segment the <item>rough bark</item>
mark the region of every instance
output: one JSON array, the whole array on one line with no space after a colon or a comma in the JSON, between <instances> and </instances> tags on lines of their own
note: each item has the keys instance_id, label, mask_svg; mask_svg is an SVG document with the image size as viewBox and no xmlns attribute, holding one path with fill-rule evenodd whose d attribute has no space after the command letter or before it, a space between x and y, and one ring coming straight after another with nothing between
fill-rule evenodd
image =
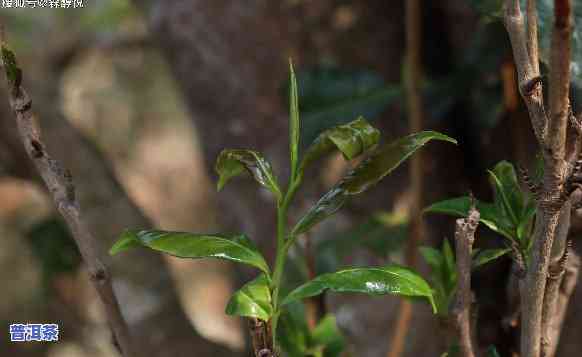
<instances>
[{"instance_id":1,"label":"rough bark","mask_svg":"<svg viewBox=\"0 0 582 357\"><path fill-rule=\"evenodd\" d=\"M474 207L469 210L467 218L457 219L455 233L455 243L457 274L458 278L457 286L457 290L455 294L455 299L451 306L450 313L456 333L457 340L460 350L461 356L466 357L475 357L471 329L472 325L471 320L471 307L472 303L471 280L472 260L471 255L475 232L479 223L480 214Z\"/></svg>"},{"instance_id":2,"label":"rough bark","mask_svg":"<svg viewBox=\"0 0 582 357\"><path fill-rule=\"evenodd\" d=\"M569 205L564 206L571 193L567 187L568 167L566 152L566 141L567 125L570 117L569 106L570 65L572 19L571 0L556 0L550 64L549 97L549 121L544 108L542 83L538 71L537 37L534 32L535 2L530 0L527 7L529 21L527 28L520 6L520 2L516 0L506 0L504 4L505 16L505 24L510 38L519 79L520 91L529 111L532 124L545 158L544 177L538 204L531 256L525 277L521 287L521 355L525 357L539 357L541 350L542 326L542 318L544 307L544 297L552 248L556 235L561 231L568 231L568 225L559 227L563 209L567 209L569 214Z\"/></svg>"}]
</instances>

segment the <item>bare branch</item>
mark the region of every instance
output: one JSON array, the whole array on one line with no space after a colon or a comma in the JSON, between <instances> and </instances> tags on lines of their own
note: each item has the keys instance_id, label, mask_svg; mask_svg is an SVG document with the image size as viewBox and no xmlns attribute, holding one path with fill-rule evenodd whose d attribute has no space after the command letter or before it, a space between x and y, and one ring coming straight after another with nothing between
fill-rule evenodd
<instances>
[{"instance_id":1,"label":"bare branch","mask_svg":"<svg viewBox=\"0 0 582 357\"><path fill-rule=\"evenodd\" d=\"M520 284L522 320L521 343L521 356L526 357L540 357L542 311L548 270L554 239L558 233L562 236L562 232L569 230L569 224L561 220L562 211L570 211L569 207L562 209L569 198L569 191L566 179L569 170L565 155L566 151L566 137L569 109L568 93L569 89L570 41L572 26L571 0L555 0L555 24L553 32L550 71L550 119L549 123L543 104L543 94L541 80L534 67L533 60L535 53L534 25L535 1L528 2L528 34L526 34L523 15L521 13L519 0L505 0L505 25L509 35L519 76L520 90L526 103L535 133L543 149L545 160L544 179L538 201L533 248L525 279Z\"/></svg>"},{"instance_id":2,"label":"bare branch","mask_svg":"<svg viewBox=\"0 0 582 357\"><path fill-rule=\"evenodd\" d=\"M575 116L570 106L568 116L568 124L566 142L566 155L565 159L568 164L568 179L570 183L582 172L582 161L579 156L582 142L582 118ZM567 189L571 189L571 187L567 187Z\"/></svg>"},{"instance_id":3,"label":"bare branch","mask_svg":"<svg viewBox=\"0 0 582 357\"><path fill-rule=\"evenodd\" d=\"M553 357L555 354L567 307L573 290L576 284L580 265L580 258L571 250L571 241L561 257L550 265L549 274L544 299L544 306L542 318L542 329L543 333L542 340L542 356L547 357Z\"/></svg>"},{"instance_id":4,"label":"bare branch","mask_svg":"<svg viewBox=\"0 0 582 357\"><path fill-rule=\"evenodd\" d=\"M123 355L127 357L135 355L127 325L121 313L119 305L111 284L110 273L101 258L97 246L97 242L82 219L79 205L75 196L75 189L70 172L62 167L56 160L52 159L46 149L41 137L39 128L36 123L35 115L32 111L32 101L21 85L22 73L16 62L14 55L7 47L4 41L4 33L0 25L0 38L3 64L9 89L9 103L15 115L19 134L28 155L36 167L47 187L59 212L63 217L74 238L85 263L91 280L104 306L107 318L114 337L114 344L119 346Z\"/></svg>"},{"instance_id":5,"label":"bare branch","mask_svg":"<svg viewBox=\"0 0 582 357\"><path fill-rule=\"evenodd\" d=\"M539 51L538 28L538 16L536 0L527 0L527 46L534 75L538 76L540 75L539 58Z\"/></svg>"},{"instance_id":6,"label":"bare branch","mask_svg":"<svg viewBox=\"0 0 582 357\"><path fill-rule=\"evenodd\" d=\"M479 222L480 214L473 206L469 212L467 218L458 219L456 222L455 239L456 255L456 261L458 277L458 284L454 302L451 307L450 313L456 330L460 348L461 356L466 357L474 357L474 353L471 333L470 310L472 302L471 283L471 253L474 240L474 235Z\"/></svg>"},{"instance_id":7,"label":"bare branch","mask_svg":"<svg viewBox=\"0 0 582 357\"><path fill-rule=\"evenodd\" d=\"M511 43L518 76L519 87L520 93L526 104L535 134L542 147L545 145L548 119L544 107L542 81L539 75L539 72L532 63L532 59L529 52L528 43L533 46L533 40L528 42L528 38L526 32L525 20L520 8L519 0L504 0L504 23L510 38ZM530 38L533 36L530 31Z\"/></svg>"},{"instance_id":8,"label":"bare branch","mask_svg":"<svg viewBox=\"0 0 582 357\"><path fill-rule=\"evenodd\" d=\"M557 160L563 160L565 157L565 149L566 131L569 118L569 104L571 49L571 40L573 25L573 17L571 0L555 0L555 17L552 35L550 62L549 101L551 122L549 129L550 146L552 150L552 156Z\"/></svg>"},{"instance_id":9,"label":"bare branch","mask_svg":"<svg viewBox=\"0 0 582 357\"><path fill-rule=\"evenodd\" d=\"M272 343L273 341L272 335L271 326L270 322L266 322L262 320L254 318L249 318L248 320L254 354L255 357L276 357Z\"/></svg>"}]
</instances>

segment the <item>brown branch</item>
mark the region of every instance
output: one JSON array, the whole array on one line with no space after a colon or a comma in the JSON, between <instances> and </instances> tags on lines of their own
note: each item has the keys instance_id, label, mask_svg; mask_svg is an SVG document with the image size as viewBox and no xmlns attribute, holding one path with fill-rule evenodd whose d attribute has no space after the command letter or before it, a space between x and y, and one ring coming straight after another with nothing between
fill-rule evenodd
<instances>
[{"instance_id":1,"label":"brown branch","mask_svg":"<svg viewBox=\"0 0 582 357\"><path fill-rule=\"evenodd\" d=\"M549 102L551 119L549 130L550 146L552 150L552 155L557 160L564 159L566 132L569 116L570 65L571 61L571 41L573 25L573 18L571 0L555 0L555 17L552 38L550 59L549 90Z\"/></svg>"},{"instance_id":2,"label":"brown branch","mask_svg":"<svg viewBox=\"0 0 582 357\"><path fill-rule=\"evenodd\" d=\"M406 58L407 68L405 80L409 129L411 133L420 132L423 128L423 105L421 89L422 73L422 62L421 58L422 42L422 9L420 0L406 0L405 4L406 28ZM411 220L409 237L406 245L405 260L408 266L413 267L417 265L416 258L419 246L425 234L425 228L422 220L423 178L423 154L417 154L412 157L409 172L411 182L410 189L412 193L410 213ZM410 327L413 311L409 301L402 300L396 325L390 340L390 347L386 357L398 357L402 355L407 334Z\"/></svg>"},{"instance_id":3,"label":"brown branch","mask_svg":"<svg viewBox=\"0 0 582 357\"><path fill-rule=\"evenodd\" d=\"M542 318L542 357L553 357L556 351L569 300L576 284L580 266L580 259L571 249L570 243L561 257L550 265L550 272L546 288L544 300L544 308Z\"/></svg>"},{"instance_id":4,"label":"brown branch","mask_svg":"<svg viewBox=\"0 0 582 357\"><path fill-rule=\"evenodd\" d=\"M527 43L528 51L534 75L538 76L540 75L539 58L539 51L538 28L538 16L536 0L527 0L527 6L526 10L527 14Z\"/></svg>"},{"instance_id":5,"label":"brown branch","mask_svg":"<svg viewBox=\"0 0 582 357\"><path fill-rule=\"evenodd\" d=\"M544 338L542 346L542 356L547 357L553 357L556 351L570 298L577 283L580 267L580 257L571 251L564 263L566 265L561 267L562 271L552 284L548 283L549 289L545 290L547 295L549 291L551 296L554 291L557 297L553 310L548 312L548 316L552 316L544 327Z\"/></svg>"},{"instance_id":6,"label":"brown branch","mask_svg":"<svg viewBox=\"0 0 582 357\"><path fill-rule=\"evenodd\" d=\"M272 335L271 326L270 322L266 322L262 320L254 318L249 318L248 320L254 354L255 357L275 357L274 349L272 344L273 340Z\"/></svg>"},{"instance_id":7,"label":"brown branch","mask_svg":"<svg viewBox=\"0 0 582 357\"><path fill-rule=\"evenodd\" d=\"M472 246L474 242L474 235L478 225L480 217L479 211L472 207L469 212L467 218L457 219L456 223L455 238L456 260L458 278L457 289L454 301L450 308L450 314L457 335L461 356L466 357L475 357L473 346L471 331L471 306L472 302L471 281L471 256Z\"/></svg>"},{"instance_id":8,"label":"brown branch","mask_svg":"<svg viewBox=\"0 0 582 357\"><path fill-rule=\"evenodd\" d=\"M110 273L101 258L97 246L97 242L81 217L80 208L75 196L75 189L70 172L62 167L58 162L50 157L41 138L40 130L36 123L35 115L32 111L31 99L21 85L22 75L21 71L17 66L13 53L9 51L4 41L3 31L0 25L0 37L2 56L2 62L6 73L9 90L9 103L15 115L18 131L27 153L34 164L46 185L52 197L56 207L69 227L85 263L91 280L104 306L107 318L114 337L114 344L120 347L122 354L127 357L135 355L127 325L123 317L111 283Z\"/></svg>"},{"instance_id":9,"label":"brown branch","mask_svg":"<svg viewBox=\"0 0 582 357\"><path fill-rule=\"evenodd\" d=\"M570 0L555 0L556 19L553 33L550 63L550 82L549 87L550 117L549 126L543 103L543 94L541 82L536 73L528 48L528 37L525 32L523 16L520 9L519 0L505 0L505 24L512 46L520 83L520 90L528 108L533 127L539 142L543 149L545 161L544 178L538 203L532 253L524 281L520 283L521 293L522 330L521 335L521 357L539 357L541 346L541 323L546 282L554 238L560 233L560 239L569 228L562 214L564 203L569 199L569 193L565 186L568 169L566 158L566 132L569 115L569 102L568 97L569 87L570 43L572 20ZM529 4L529 10L533 10L535 4ZM534 19L531 12L527 17ZM530 40L532 31L530 27Z\"/></svg>"},{"instance_id":10,"label":"brown branch","mask_svg":"<svg viewBox=\"0 0 582 357\"><path fill-rule=\"evenodd\" d=\"M529 41L526 33L525 20L520 8L519 0L505 0L504 5L504 10L505 14L504 19L505 26L509 35L518 74L519 89L527 107L535 134L539 142L544 146L546 138L548 121L544 106L542 82L539 76L539 71L532 61L533 56L530 57L528 46L535 47L533 39ZM529 38L534 39L530 30ZM535 18L531 14L530 17Z\"/></svg>"}]
</instances>

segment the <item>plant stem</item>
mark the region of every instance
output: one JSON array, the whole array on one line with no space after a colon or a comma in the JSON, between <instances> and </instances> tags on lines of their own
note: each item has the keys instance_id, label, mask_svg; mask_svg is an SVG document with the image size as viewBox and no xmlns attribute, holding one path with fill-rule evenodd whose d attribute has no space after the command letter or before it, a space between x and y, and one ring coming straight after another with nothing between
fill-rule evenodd
<instances>
[{"instance_id":1,"label":"plant stem","mask_svg":"<svg viewBox=\"0 0 582 357\"><path fill-rule=\"evenodd\" d=\"M287 215L288 207L301 182L300 178L295 179L293 178L283 200L278 203L277 210L277 250L275 264L275 268L273 274L273 287L272 300L274 311L273 317L271 322L272 326L273 346L276 347L276 338L278 318L280 314L279 307L279 295L286 258L288 250L290 245L286 243L287 227Z\"/></svg>"}]
</instances>

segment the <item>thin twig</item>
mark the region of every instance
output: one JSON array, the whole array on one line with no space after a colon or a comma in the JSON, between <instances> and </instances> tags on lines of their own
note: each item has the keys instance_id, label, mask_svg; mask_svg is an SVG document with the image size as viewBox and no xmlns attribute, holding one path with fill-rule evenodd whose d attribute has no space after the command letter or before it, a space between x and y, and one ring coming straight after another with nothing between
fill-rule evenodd
<instances>
[{"instance_id":1,"label":"thin twig","mask_svg":"<svg viewBox=\"0 0 582 357\"><path fill-rule=\"evenodd\" d=\"M91 280L104 306L108 322L114 337L114 345L118 345L124 357L135 356L128 329L112 287L110 273L101 258L97 246L97 242L85 223L82 219L78 201L75 196L75 189L70 172L62 167L59 162L51 158L41 138L40 130L36 123L36 118L32 110L31 99L21 85L22 73L16 62L14 55L6 46L3 30L0 24L0 37L2 56L2 61L6 74L9 91L9 102L15 116L20 137L30 158L33 162L46 185L52 197L56 207L64 219L73 236L85 263Z\"/></svg>"},{"instance_id":2,"label":"thin twig","mask_svg":"<svg viewBox=\"0 0 582 357\"><path fill-rule=\"evenodd\" d=\"M405 80L409 129L411 133L420 132L423 128L423 103L421 90L422 72L422 61L421 57L422 43L422 9L420 0L406 0L405 4L406 28L406 58L407 68ZM412 194L411 201L410 215L411 219L409 236L406 247L405 259L407 265L414 268L417 264L416 259L418 248L424 236L425 229L422 219L423 179L423 154L413 155L409 169L409 174L411 182L410 189ZM390 340L390 346L386 357L398 357L402 355L413 312L410 302L406 300L401 300L397 322Z\"/></svg>"},{"instance_id":3,"label":"thin twig","mask_svg":"<svg viewBox=\"0 0 582 357\"><path fill-rule=\"evenodd\" d=\"M455 300L451 306L450 313L457 335L461 356L466 357L475 357L474 352L471 331L471 306L472 302L471 281L471 256L472 246L474 242L474 235L478 225L480 217L479 211L472 207L469 212L467 218L457 219L456 223L455 238L456 260L458 280Z\"/></svg>"}]
</instances>

